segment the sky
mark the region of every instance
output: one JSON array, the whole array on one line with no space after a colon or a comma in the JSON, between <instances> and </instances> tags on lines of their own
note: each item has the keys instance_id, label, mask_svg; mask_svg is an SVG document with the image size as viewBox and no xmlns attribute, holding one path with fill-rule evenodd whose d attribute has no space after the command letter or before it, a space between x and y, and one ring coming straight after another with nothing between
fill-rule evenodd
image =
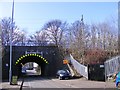
<instances>
[{"instance_id":1,"label":"sky","mask_svg":"<svg viewBox=\"0 0 120 90\"><path fill-rule=\"evenodd\" d=\"M118 16L118 2L15 2L14 5L14 21L15 21L17 26L21 29L25 29L28 34L29 35L33 34L37 31L41 29L44 24L51 20L55 19L59 19L63 21L66 21L71 24L72 23L77 20L80 20L83 14L84 22L89 24L103 22L113 18L117 18ZM0 19L2 19L4 17L11 17L12 7L12 2L0 2Z\"/></svg>"}]
</instances>

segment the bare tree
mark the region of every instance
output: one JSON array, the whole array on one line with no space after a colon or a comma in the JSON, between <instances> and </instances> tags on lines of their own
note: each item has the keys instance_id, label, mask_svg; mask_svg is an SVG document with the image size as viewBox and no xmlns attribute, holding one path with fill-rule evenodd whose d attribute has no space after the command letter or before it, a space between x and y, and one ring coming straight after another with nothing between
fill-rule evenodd
<instances>
[{"instance_id":1,"label":"bare tree","mask_svg":"<svg viewBox=\"0 0 120 90\"><path fill-rule=\"evenodd\" d=\"M105 50L109 51L113 51L117 48L118 44L117 46L118 38L116 36L116 35L115 31L116 32L113 26L110 26L112 25L106 22L104 22L100 24L99 23L98 27L101 32L102 48ZM114 31L115 32L113 32L113 31ZM115 47L114 48L114 46L115 46Z\"/></svg>"},{"instance_id":2,"label":"bare tree","mask_svg":"<svg viewBox=\"0 0 120 90\"><path fill-rule=\"evenodd\" d=\"M105 59L103 61L107 58L110 57L117 55L118 51L118 40L116 32L117 30L115 29L118 29L114 27L114 24L111 25L109 22L102 22L98 24L86 25L81 21L78 20L73 23L72 23L70 28L67 34L66 40L68 43L69 48L72 52L73 55L78 61L79 59L80 63L86 62L84 56L85 58L85 54L86 55L88 51L92 51L94 52L95 50L95 53L92 53L95 55L92 56L96 57L96 61L94 62L97 62L97 55L98 56L100 57L99 61L98 62L102 62L101 61L100 59ZM99 52L99 50L106 53L104 55L101 53L99 53L95 54L96 52ZM95 58L91 59L94 60L94 59ZM113 31L114 29L114 33ZM103 56L103 58L101 57ZM83 60L84 57L84 61Z\"/></svg>"},{"instance_id":3,"label":"bare tree","mask_svg":"<svg viewBox=\"0 0 120 90\"><path fill-rule=\"evenodd\" d=\"M23 38L25 38L25 34L23 30L22 32L15 24L15 23L14 21L12 25L12 19L10 18L3 18L2 20L1 18L0 24L1 22L2 32L2 45L9 45L10 43L10 32L12 29L13 26L12 37L12 43L15 44L18 42L23 41Z\"/></svg>"},{"instance_id":4,"label":"bare tree","mask_svg":"<svg viewBox=\"0 0 120 90\"><path fill-rule=\"evenodd\" d=\"M84 60L82 58L85 54L85 52L89 43L89 36L88 25L84 24L83 20L82 22L83 18L80 22L80 20L78 20L73 23L72 24L70 28L70 30L71 30L69 34L71 36L68 38L72 38L71 39L70 47L73 54L75 58L79 60L81 62L79 63L84 63Z\"/></svg>"},{"instance_id":5,"label":"bare tree","mask_svg":"<svg viewBox=\"0 0 120 90\"><path fill-rule=\"evenodd\" d=\"M99 52L101 49L104 53L105 52L107 53L103 55L101 56L100 54L102 53L99 53L92 55L91 59L92 61L92 57L94 60L95 58L93 58L93 56L96 57L98 57L96 56L97 54L102 58L100 58L101 60L109 57L110 58L113 56L117 55L118 51L118 45L117 47L118 40L116 35L117 34L113 32L114 28L113 29L113 25L109 24L109 22L101 22L103 23L96 24L92 24L91 27L90 32L91 30L91 43L90 43L92 48L90 48L91 52L95 50L97 51L95 52ZM97 60L97 58L96 58L96 62ZM90 59L89 56L88 58ZM103 58L101 57L103 56Z\"/></svg>"},{"instance_id":6,"label":"bare tree","mask_svg":"<svg viewBox=\"0 0 120 90\"><path fill-rule=\"evenodd\" d=\"M49 41L53 42L56 46L60 46L62 42L63 34L64 30L65 32L66 26L66 22L62 22L61 20L56 20L58 19L54 20L48 22L44 25L43 30L46 30L47 31L47 35L49 39Z\"/></svg>"},{"instance_id":7,"label":"bare tree","mask_svg":"<svg viewBox=\"0 0 120 90\"><path fill-rule=\"evenodd\" d=\"M12 30L12 27L13 25L13 29L16 29L15 22L14 22L12 26L12 22L12 19L10 18L4 18L1 20L2 32L2 44L5 45L9 45L9 40L10 42L9 38L10 40L10 30ZM14 31L12 31L12 32L13 32Z\"/></svg>"},{"instance_id":8,"label":"bare tree","mask_svg":"<svg viewBox=\"0 0 120 90\"><path fill-rule=\"evenodd\" d=\"M15 44L19 43L20 42L22 46L23 44L24 46L24 44L26 41L26 32L23 30L21 30L17 29L13 31L13 38L12 43Z\"/></svg>"},{"instance_id":9,"label":"bare tree","mask_svg":"<svg viewBox=\"0 0 120 90\"><path fill-rule=\"evenodd\" d=\"M91 45L93 49L96 48L97 41L96 43L97 36L96 33L97 35L96 27L97 26L93 25L91 27L91 44L93 45Z\"/></svg>"},{"instance_id":10,"label":"bare tree","mask_svg":"<svg viewBox=\"0 0 120 90\"><path fill-rule=\"evenodd\" d=\"M48 36L46 32L47 31L41 30L39 32L38 30L35 34L31 35L28 41L32 42L36 45L45 45L46 44L48 40L47 41Z\"/></svg>"}]
</instances>

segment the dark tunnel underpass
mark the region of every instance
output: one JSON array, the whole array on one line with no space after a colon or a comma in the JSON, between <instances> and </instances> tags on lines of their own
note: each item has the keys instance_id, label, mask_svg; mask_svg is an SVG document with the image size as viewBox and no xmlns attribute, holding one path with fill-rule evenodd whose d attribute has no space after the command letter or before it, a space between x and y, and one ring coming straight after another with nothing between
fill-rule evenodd
<instances>
[{"instance_id":1,"label":"dark tunnel underpass","mask_svg":"<svg viewBox=\"0 0 120 90\"><path fill-rule=\"evenodd\" d=\"M38 67L39 65L41 72L40 70L41 74L39 75L44 76L45 74L45 70L46 66L48 63L46 59L39 55L33 54L27 54L29 55L24 55L19 58L16 62L17 72L18 77L21 77L23 75L21 71L22 71L22 67L25 67L23 66L27 64L25 63L29 63L32 62L33 64L33 62L37 64L38 64ZM26 67L26 69L27 69L27 68ZM13 73L14 73L14 72L13 71Z\"/></svg>"}]
</instances>

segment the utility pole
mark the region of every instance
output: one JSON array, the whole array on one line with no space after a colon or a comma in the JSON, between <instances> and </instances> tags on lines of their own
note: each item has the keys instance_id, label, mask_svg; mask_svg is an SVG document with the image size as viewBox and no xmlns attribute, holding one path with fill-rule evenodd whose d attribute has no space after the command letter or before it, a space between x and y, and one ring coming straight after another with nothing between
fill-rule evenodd
<instances>
[{"instance_id":1,"label":"utility pole","mask_svg":"<svg viewBox=\"0 0 120 90\"><path fill-rule=\"evenodd\" d=\"M12 29L10 31L10 59L9 72L9 80L11 86L12 83L12 37L13 27L13 23L14 11L14 0L13 0L12 9Z\"/></svg>"}]
</instances>

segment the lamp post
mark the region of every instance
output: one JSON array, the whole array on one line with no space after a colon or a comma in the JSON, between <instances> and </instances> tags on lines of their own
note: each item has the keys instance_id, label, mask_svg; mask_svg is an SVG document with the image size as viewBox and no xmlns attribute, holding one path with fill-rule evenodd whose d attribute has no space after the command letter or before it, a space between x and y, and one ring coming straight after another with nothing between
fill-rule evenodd
<instances>
[{"instance_id":1,"label":"lamp post","mask_svg":"<svg viewBox=\"0 0 120 90\"><path fill-rule=\"evenodd\" d=\"M13 0L12 9L12 29L10 31L10 62L9 75L9 81L11 85L12 83L12 38L13 26L13 22L14 10L14 0Z\"/></svg>"}]
</instances>

